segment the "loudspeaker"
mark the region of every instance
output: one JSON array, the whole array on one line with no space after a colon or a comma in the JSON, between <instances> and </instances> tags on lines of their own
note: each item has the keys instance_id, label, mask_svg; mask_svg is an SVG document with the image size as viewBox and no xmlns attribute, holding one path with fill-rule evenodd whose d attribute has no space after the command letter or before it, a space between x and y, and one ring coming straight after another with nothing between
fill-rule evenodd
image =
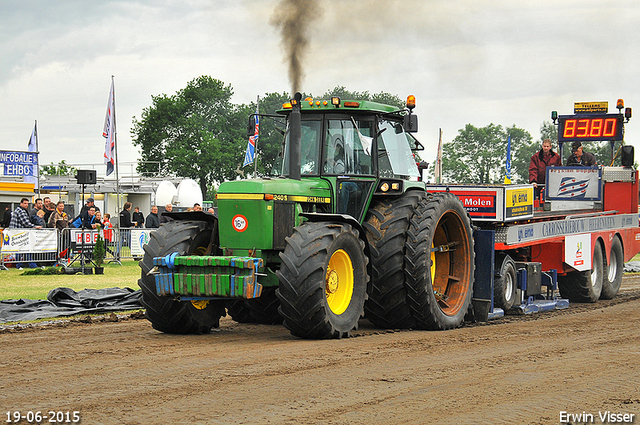
<instances>
[{"instance_id":1,"label":"loudspeaker","mask_svg":"<svg viewBox=\"0 0 640 425\"><path fill-rule=\"evenodd\" d=\"M632 167L634 162L634 146L630 145L625 145L621 147L621 162L622 166L627 167Z\"/></svg>"},{"instance_id":2,"label":"loudspeaker","mask_svg":"<svg viewBox=\"0 0 640 425\"><path fill-rule=\"evenodd\" d=\"M77 176L76 174L77 183L80 184L96 184L97 174L96 170L77 170Z\"/></svg>"}]
</instances>

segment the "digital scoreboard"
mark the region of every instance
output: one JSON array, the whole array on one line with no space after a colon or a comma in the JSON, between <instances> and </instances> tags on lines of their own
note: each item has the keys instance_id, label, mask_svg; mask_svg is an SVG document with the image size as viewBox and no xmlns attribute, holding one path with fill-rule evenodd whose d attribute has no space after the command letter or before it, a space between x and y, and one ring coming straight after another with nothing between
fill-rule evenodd
<instances>
[{"instance_id":1,"label":"digital scoreboard","mask_svg":"<svg viewBox=\"0 0 640 425\"><path fill-rule=\"evenodd\" d=\"M558 116L558 140L562 142L585 141L619 141L623 140L623 129L624 115L620 114L586 114L584 115L572 115Z\"/></svg>"}]
</instances>

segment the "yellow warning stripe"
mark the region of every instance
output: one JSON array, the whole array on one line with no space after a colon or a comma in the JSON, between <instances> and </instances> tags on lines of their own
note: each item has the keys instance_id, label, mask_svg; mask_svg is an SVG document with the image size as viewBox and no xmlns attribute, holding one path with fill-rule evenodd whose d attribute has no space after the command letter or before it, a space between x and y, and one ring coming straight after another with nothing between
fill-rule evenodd
<instances>
[{"instance_id":1,"label":"yellow warning stripe","mask_svg":"<svg viewBox=\"0 0 640 425\"><path fill-rule=\"evenodd\" d=\"M309 203L324 203L328 204L332 202L330 197L307 196L289 195L285 195L273 194L273 201L287 201ZM264 194L241 194L219 193L216 195L217 199L234 200L264 200Z\"/></svg>"},{"instance_id":2,"label":"yellow warning stripe","mask_svg":"<svg viewBox=\"0 0 640 425\"><path fill-rule=\"evenodd\" d=\"M264 194L236 194L218 193L216 196L217 199L241 200L260 200L264 199Z\"/></svg>"}]
</instances>

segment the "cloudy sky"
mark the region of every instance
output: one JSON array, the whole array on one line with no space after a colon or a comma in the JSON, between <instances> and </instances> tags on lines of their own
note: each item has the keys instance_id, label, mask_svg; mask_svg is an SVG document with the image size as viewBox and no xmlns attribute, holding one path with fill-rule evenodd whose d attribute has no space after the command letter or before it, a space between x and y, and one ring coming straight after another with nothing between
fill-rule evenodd
<instances>
[{"instance_id":1,"label":"cloudy sky","mask_svg":"<svg viewBox=\"0 0 640 425\"><path fill-rule=\"evenodd\" d=\"M319 95L338 85L353 91L388 92L402 96L415 94L420 125L418 137L427 148L426 159L433 159L440 127L445 142L451 140L467 122L479 127L492 123L525 128L538 140L540 124L556 109L560 114L572 113L574 101L609 101L610 112L615 112L615 99L624 98L627 106L640 108L640 3L636 0L317 0L317 14L305 24L310 40L303 64L302 91ZM153 0L103 1L69 0L57 1L0 1L0 54L0 150L25 150L35 119L39 128L40 165L63 160L72 164L101 164L105 141L101 136L111 78L115 75L118 142L121 175L128 174L139 153L131 142L130 130L133 117L139 118L143 109L151 104L151 95L173 94L199 75L209 75L234 87L234 103L248 103L264 93L291 91L279 31L270 23L280 0ZM640 149L640 115L628 124L625 140Z\"/></svg>"}]
</instances>

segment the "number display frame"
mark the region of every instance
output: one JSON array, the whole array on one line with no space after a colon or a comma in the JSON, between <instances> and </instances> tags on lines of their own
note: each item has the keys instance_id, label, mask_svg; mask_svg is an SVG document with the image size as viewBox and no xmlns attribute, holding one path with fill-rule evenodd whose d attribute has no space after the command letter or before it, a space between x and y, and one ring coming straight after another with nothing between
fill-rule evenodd
<instances>
[{"instance_id":1,"label":"number display frame","mask_svg":"<svg viewBox=\"0 0 640 425\"><path fill-rule=\"evenodd\" d=\"M558 117L558 139L561 142L586 141L619 141L623 140L623 132L624 116L621 114L578 114L576 115L564 115Z\"/></svg>"}]
</instances>

